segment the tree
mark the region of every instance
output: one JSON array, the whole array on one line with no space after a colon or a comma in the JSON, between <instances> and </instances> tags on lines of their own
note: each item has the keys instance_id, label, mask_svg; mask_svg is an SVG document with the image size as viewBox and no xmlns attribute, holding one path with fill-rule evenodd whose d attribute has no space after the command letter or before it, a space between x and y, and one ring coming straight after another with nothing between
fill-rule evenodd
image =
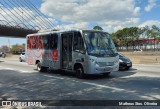
<instances>
[{"instance_id":1,"label":"tree","mask_svg":"<svg viewBox=\"0 0 160 109\"><path fill-rule=\"evenodd\" d=\"M96 30L103 30L103 28L99 26L94 26L93 29Z\"/></svg>"},{"instance_id":2,"label":"tree","mask_svg":"<svg viewBox=\"0 0 160 109\"><path fill-rule=\"evenodd\" d=\"M134 44L134 39L135 39L139 38L138 29L140 28L136 27L132 27L128 28L123 28L122 30L118 30L118 31L112 34L113 39L114 37L114 42L116 42L118 46L126 46L126 47L128 51L128 46L133 46L133 50L134 49L135 43Z\"/></svg>"},{"instance_id":3,"label":"tree","mask_svg":"<svg viewBox=\"0 0 160 109\"><path fill-rule=\"evenodd\" d=\"M150 39L150 38L154 39L154 51L156 47L156 40L159 39L160 39L160 28L156 27L158 26L153 25L151 28L148 26L142 27L144 28L132 27L128 28L124 28L121 30L116 31L118 32L112 33L112 37L114 41L117 45L118 46L126 46L126 47L128 51L128 46L132 46L134 51L135 45L136 47L138 44L138 48L140 44L138 43L141 41L138 41L140 37L141 38L146 40L147 38ZM145 48L146 50L146 45L148 44L145 44ZM148 43L149 45L149 41L147 41ZM145 41L143 44L146 43Z\"/></svg>"},{"instance_id":4,"label":"tree","mask_svg":"<svg viewBox=\"0 0 160 109\"><path fill-rule=\"evenodd\" d=\"M9 47L7 45L3 45L1 48L1 51L5 52L9 52Z\"/></svg>"},{"instance_id":5,"label":"tree","mask_svg":"<svg viewBox=\"0 0 160 109\"><path fill-rule=\"evenodd\" d=\"M136 42L138 44L136 44L140 50L140 45L139 40L140 38L144 39L145 37L145 30L146 32L145 27L140 27L142 28L138 28L138 36L140 37L137 37ZM146 48L146 43L145 45L145 50Z\"/></svg>"},{"instance_id":6,"label":"tree","mask_svg":"<svg viewBox=\"0 0 160 109\"><path fill-rule=\"evenodd\" d=\"M25 50L25 45L24 44L20 45L16 44L17 45L13 45L11 49L12 52L16 53L21 52Z\"/></svg>"},{"instance_id":7,"label":"tree","mask_svg":"<svg viewBox=\"0 0 160 109\"><path fill-rule=\"evenodd\" d=\"M153 25L150 31L151 37L152 38L154 39L154 50L155 52L156 40L160 34L160 29L155 25Z\"/></svg>"},{"instance_id":8,"label":"tree","mask_svg":"<svg viewBox=\"0 0 160 109\"><path fill-rule=\"evenodd\" d=\"M135 45L135 39L138 39L139 37L139 32L138 34L139 28L137 27L130 27L132 28L128 28L128 33L131 40L129 41L132 42L132 45L134 51Z\"/></svg>"}]
</instances>

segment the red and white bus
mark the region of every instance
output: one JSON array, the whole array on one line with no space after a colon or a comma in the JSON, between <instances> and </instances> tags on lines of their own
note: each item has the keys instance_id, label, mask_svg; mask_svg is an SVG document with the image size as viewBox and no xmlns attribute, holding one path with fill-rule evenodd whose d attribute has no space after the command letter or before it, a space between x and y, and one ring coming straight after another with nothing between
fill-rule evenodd
<instances>
[{"instance_id":1,"label":"red and white bus","mask_svg":"<svg viewBox=\"0 0 160 109\"><path fill-rule=\"evenodd\" d=\"M119 57L117 51L113 42L109 34L105 32L96 30L72 30L70 31L53 31L41 33L39 33L27 35L26 57L26 60L28 64L36 64L39 71L44 71L49 68L49 69L60 70L58 69L64 70L68 70L75 71L77 75L79 78L83 78L85 74L102 74L106 75L110 74L110 72L114 71L118 71L119 67Z\"/></svg>"}]
</instances>

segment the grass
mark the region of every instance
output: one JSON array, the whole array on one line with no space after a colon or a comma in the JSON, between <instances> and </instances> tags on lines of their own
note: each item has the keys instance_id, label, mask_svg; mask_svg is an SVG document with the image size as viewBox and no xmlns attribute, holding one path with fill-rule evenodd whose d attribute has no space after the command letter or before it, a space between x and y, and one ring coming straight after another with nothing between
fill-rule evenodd
<instances>
[{"instance_id":1,"label":"grass","mask_svg":"<svg viewBox=\"0 0 160 109\"><path fill-rule=\"evenodd\" d=\"M121 52L121 53L132 60L133 64L156 64L160 65L160 52Z\"/></svg>"}]
</instances>

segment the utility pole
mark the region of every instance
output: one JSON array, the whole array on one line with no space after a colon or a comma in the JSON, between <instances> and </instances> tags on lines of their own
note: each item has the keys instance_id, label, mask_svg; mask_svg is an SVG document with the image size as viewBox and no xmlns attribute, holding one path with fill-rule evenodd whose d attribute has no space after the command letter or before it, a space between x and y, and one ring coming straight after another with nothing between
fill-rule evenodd
<instances>
[{"instance_id":1,"label":"utility pole","mask_svg":"<svg viewBox=\"0 0 160 109\"><path fill-rule=\"evenodd\" d=\"M23 27L22 28L26 27L24 25L23 13L23 9L22 12L22 21Z\"/></svg>"},{"instance_id":2,"label":"utility pole","mask_svg":"<svg viewBox=\"0 0 160 109\"><path fill-rule=\"evenodd\" d=\"M11 51L10 50L10 39L8 38L9 50L9 55Z\"/></svg>"}]
</instances>

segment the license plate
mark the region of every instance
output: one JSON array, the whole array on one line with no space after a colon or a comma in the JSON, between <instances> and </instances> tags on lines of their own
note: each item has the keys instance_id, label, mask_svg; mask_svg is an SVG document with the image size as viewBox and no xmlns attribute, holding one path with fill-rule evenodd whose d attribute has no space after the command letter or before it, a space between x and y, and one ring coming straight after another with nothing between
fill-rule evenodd
<instances>
[{"instance_id":1,"label":"license plate","mask_svg":"<svg viewBox=\"0 0 160 109\"><path fill-rule=\"evenodd\" d=\"M113 68L105 68L104 71L109 71Z\"/></svg>"},{"instance_id":2,"label":"license plate","mask_svg":"<svg viewBox=\"0 0 160 109\"><path fill-rule=\"evenodd\" d=\"M127 66L131 66L131 64L127 64Z\"/></svg>"}]
</instances>

